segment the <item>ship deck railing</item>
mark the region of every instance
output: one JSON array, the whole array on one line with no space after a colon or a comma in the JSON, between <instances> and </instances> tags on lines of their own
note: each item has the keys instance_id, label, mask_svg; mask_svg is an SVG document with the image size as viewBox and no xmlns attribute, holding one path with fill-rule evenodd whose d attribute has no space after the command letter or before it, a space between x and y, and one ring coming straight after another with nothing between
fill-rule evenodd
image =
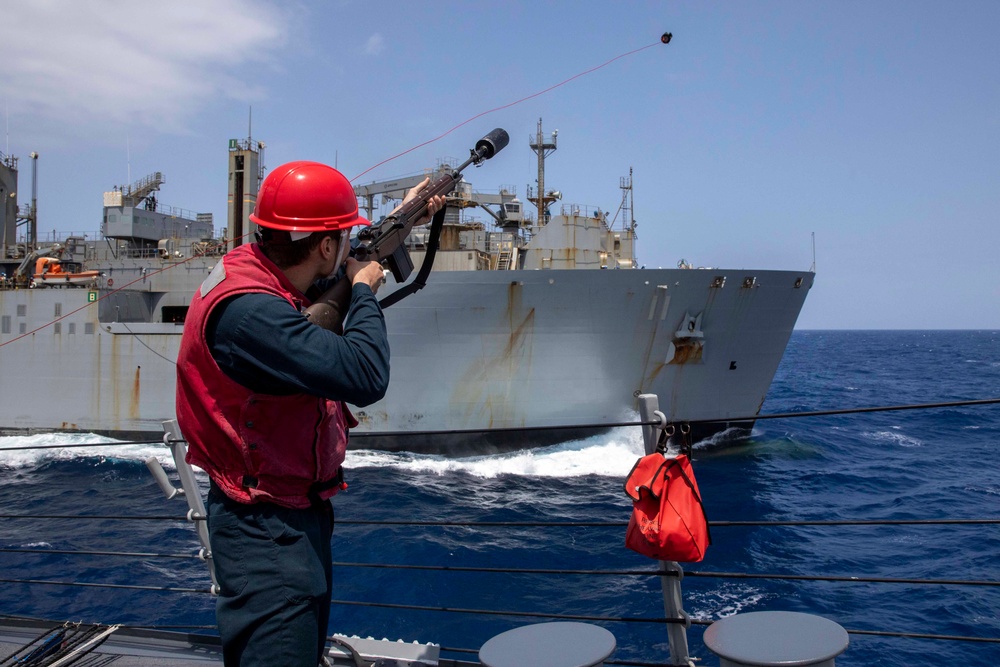
<instances>
[{"instance_id":1,"label":"ship deck railing","mask_svg":"<svg viewBox=\"0 0 1000 667\"><path fill-rule=\"evenodd\" d=\"M676 562L659 562L653 567L609 570L592 569L489 567L453 565L363 562L334 562L336 568L401 570L410 573L416 586L420 572L487 573L516 577L524 575L606 577L642 577L659 579L663 595L664 615L653 618L620 617L602 613L582 614L537 611L530 609L475 609L444 605L424 605L366 600L335 599L332 604L387 609L417 613L471 614L483 617L517 618L527 622L566 620L608 625L645 623L664 628L670 652L656 662L610 659L604 664L649 667L689 667L694 664L688 650L687 629L694 625L709 625L715 621L685 611L682 583L685 578L770 579L804 582L833 582L846 585L864 583L915 586L954 586L999 587L1000 581L900 578L861 576L800 575L777 573L729 572L684 568ZM186 446L174 422L167 422L163 441L171 451L181 486L176 488L154 458L146 463L167 496L185 498L190 506L186 515L138 516L110 515L0 514L0 520L148 521L185 522L193 526L201 548L185 553L165 553L82 550L59 550L38 547L0 548L0 553L41 554L48 556L96 556L114 559L198 559L206 562L208 578L204 586L148 585L57 580L0 578L3 583L40 587L77 587L152 591L184 595L216 595L201 486L192 468L184 462ZM211 633L213 626L125 626L125 646L132 646L135 641L159 644L162 651L187 651L203 660L220 662L217 636ZM337 520L341 526L434 526L475 530L536 528L549 534L555 529L623 530L626 521L538 521L502 522L471 519L467 521ZM806 527L905 525L999 525L1000 518L976 519L926 519L855 521L710 521L711 527L762 526ZM673 429L657 406L656 396L640 395L640 421L629 424L642 429L645 451L654 452L662 434ZM1000 643L1000 638L950 635L889 630L846 629L851 635L961 642ZM39 629L40 619L23 619L0 613L0 651L17 643L10 636L23 636L25 627ZM476 665L477 648L428 645L449 655L433 662L441 667ZM355 665L350 656L331 644L334 665ZM128 664L168 664L161 653L157 659L138 660ZM860 409L856 412L915 408L949 404ZM843 414L848 411L836 410L773 417ZM62 448L87 445L41 445L6 449ZM111 635L107 626L94 626L87 632ZM979 405L1000 403L999 399L960 402ZM65 620L50 620L46 634ZM104 445L152 444L147 442L102 443ZM194 635L168 633L179 630L196 631ZM129 650L118 647L111 654Z\"/></svg>"}]
</instances>

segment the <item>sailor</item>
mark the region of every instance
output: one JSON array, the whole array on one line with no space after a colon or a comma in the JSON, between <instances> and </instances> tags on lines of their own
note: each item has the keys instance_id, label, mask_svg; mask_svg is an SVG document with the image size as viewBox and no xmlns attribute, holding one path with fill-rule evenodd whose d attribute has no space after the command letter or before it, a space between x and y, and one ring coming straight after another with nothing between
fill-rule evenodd
<instances>
[{"instance_id":1,"label":"sailor","mask_svg":"<svg viewBox=\"0 0 1000 667\"><path fill-rule=\"evenodd\" d=\"M348 258L350 229L370 222L359 215L357 200L349 181L338 171L321 163L298 161L280 166L263 179L252 221L260 227L257 243L240 245L222 258L195 294L188 311L177 364L177 415L181 431L189 445L188 462L205 470L211 479L207 505L212 555L220 591L216 609L226 665L304 666L320 664L326 639L332 588L331 541L334 517L330 498L344 486L342 470L349 429L358 424L344 403L364 407L384 397L389 380L389 350L383 314L374 295L384 279L381 265ZM302 312L342 265L353 290L343 336L310 323ZM445 204L441 196L429 201L427 220ZM407 194L407 201L426 185L426 180Z\"/></svg>"}]
</instances>

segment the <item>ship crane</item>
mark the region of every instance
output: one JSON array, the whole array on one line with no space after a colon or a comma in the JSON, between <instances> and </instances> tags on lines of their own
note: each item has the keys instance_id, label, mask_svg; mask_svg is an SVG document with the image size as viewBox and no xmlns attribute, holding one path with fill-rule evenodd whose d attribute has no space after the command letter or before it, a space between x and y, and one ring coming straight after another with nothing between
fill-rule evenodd
<instances>
[{"instance_id":1,"label":"ship crane","mask_svg":"<svg viewBox=\"0 0 1000 667\"><path fill-rule=\"evenodd\" d=\"M19 286L27 286L31 281L32 271L37 260L44 257L61 257L65 248L60 244L57 243L47 248L33 250L27 253L24 259L14 271L11 277L14 283Z\"/></svg>"}]
</instances>

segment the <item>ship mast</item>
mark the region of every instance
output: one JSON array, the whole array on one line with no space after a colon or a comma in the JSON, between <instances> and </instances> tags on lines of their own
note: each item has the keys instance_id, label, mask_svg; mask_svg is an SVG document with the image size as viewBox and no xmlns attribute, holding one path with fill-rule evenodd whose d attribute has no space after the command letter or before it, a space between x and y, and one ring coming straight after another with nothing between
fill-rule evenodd
<instances>
[{"instance_id":1,"label":"ship mast","mask_svg":"<svg viewBox=\"0 0 1000 667\"><path fill-rule=\"evenodd\" d=\"M252 109L248 122L248 135L246 140L229 139L229 184L226 241L231 244L230 249L252 240L251 236L257 226L248 219L254 210L260 186L264 176L264 142L252 140Z\"/></svg>"},{"instance_id":2,"label":"ship mast","mask_svg":"<svg viewBox=\"0 0 1000 667\"><path fill-rule=\"evenodd\" d=\"M38 229L37 195L38 177L37 173L38 153L33 151L29 153L29 157L32 161L32 197L30 211L24 218L27 224L26 247L28 251L33 250L37 247L38 239L37 235Z\"/></svg>"},{"instance_id":3,"label":"ship mast","mask_svg":"<svg viewBox=\"0 0 1000 667\"><path fill-rule=\"evenodd\" d=\"M542 118L539 119L535 136L529 136L529 145L536 154L538 161L537 191L533 191L529 185L527 199L536 205L538 214L537 223L540 227L547 222L547 212L548 205L554 202L559 198L559 194L555 192L546 192L544 184L544 159L557 149L557 136L558 130L554 130L548 139L543 136L542 129Z\"/></svg>"},{"instance_id":4,"label":"ship mast","mask_svg":"<svg viewBox=\"0 0 1000 667\"><path fill-rule=\"evenodd\" d=\"M622 191L622 203L621 205L623 229L630 231L635 234L636 223L634 217L634 206L632 178L634 169L630 167L629 176L620 178L620 188Z\"/></svg>"}]
</instances>

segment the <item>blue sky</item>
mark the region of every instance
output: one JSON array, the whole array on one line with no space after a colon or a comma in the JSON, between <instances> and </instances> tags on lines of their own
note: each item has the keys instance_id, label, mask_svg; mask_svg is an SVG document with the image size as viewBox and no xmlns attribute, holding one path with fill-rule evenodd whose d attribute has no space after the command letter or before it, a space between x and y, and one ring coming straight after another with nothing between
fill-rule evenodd
<instances>
[{"instance_id":1,"label":"blue sky","mask_svg":"<svg viewBox=\"0 0 1000 667\"><path fill-rule=\"evenodd\" d=\"M5 132L0 150L22 158L21 192L30 190L29 152L38 151L40 231L97 231L103 191L157 170L166 174L160 202L214 215L217 227L225 224L228 139L246 137L251 106L254 138L265 141L267 167L302 158L335 163L349 178L486 110L508 104L673 32L673 42L641 51L529 101L485 116L364 176L364 181L416 173L444 158L463 158L474 140L497 125L510 131L512 146L468 178L478 190L514 185L521 197L535 178L535 156L526 145L539 117L559 134L559 148L547 162L546 186L564 192L564 201L615 210L620 200L619 180L633 168L640 262L648 266L673 267L682 258L696 265L738 269L808 269L813 261L811 235L815 232L817 279L798 323L799 328L1000 328L1000 17L999 2L474 2L255 2L247 0L200 2L0 1L0 111Z\"/></svg>"}]
</instances>

